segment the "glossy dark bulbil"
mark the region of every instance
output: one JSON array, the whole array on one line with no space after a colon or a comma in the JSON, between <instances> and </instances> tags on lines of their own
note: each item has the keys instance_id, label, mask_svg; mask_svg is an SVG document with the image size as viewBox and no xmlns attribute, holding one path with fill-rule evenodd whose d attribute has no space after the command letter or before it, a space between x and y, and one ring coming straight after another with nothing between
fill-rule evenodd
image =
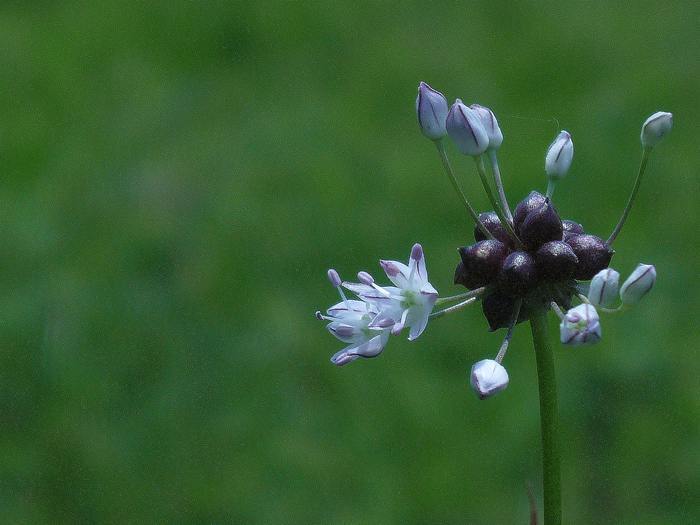
<instances>
[{"instance_id":1,"label":"glossy dark bulbil","mask_svg":"<svg viewBox=\"0 0 700 525\"><path fill-rule=\"evenodd\" d=\"M579 261L574 276L576 279L587 280L591 279L601 270L607 268L614 253L614 251L607 243L597 236L585 234L579 235L571 235L565 241L572 249Z\"/></svg>"},{"instance_id":2,"label":"glossy dark bulbil","mask_svg":"<svg viewBox=\"0 0 700 525\"><path fill-rule=\"evenodd\" d=\"M488 323L490 331L494 331L500 328L507 328L512 320L515 304L515 299L501 292L497 291L485 297L482 303L482 309Z\"/></svg>"},{"instance_id":3,"label":"glossy dark bulbil","mask_svg":"<svg viewBox=\"0 0 700 525\"><path fill-rule=\"evenodd\" d=\"M483 311L491 330L508 327L512 321L516 304L521 305L517 322L528 320L532 312L549 307L554 300L562 309L568 309L577 290L575 279L588 280L608 265L614 252L602 239L584 233L583 227L575 221L561 220L550 200L538 192L533 191L517 205L514 215L514 227L524 247L519 251L494 212L480 213L480 219L497 240L486 239L481 231L476 228L474 235L478 242L470 246L460 248L461 261L455 271L454 282L471 289L487 286L482 302Z\"/></svg>"},{"instance_id":4,"label":"glossy dark bulbil","mask_svg":"<svg viewBox=\"0 0 700 525\"><path fill-rule=\"evenodd\" d=\"M537 279L537 272L535 258L527 252L515 251L510 254L504 261L498 277L498 287L507 294L514 296L523 296L532 288L536 285Z\"/></svg>"},{"instance_id":5,"label":"glossy dark bulbil","mask_svg":"<svg viewBox=\"0 0 700 525\"><path fill-rule=\"evenodd\" d=\"M499 219L497 215L494 211L479 213L479 218L486 228L494 237L496 239L510 247L513 247L513 241ZM478 226L475 226L474 233L474 237L476 241L486 240L487 239L485 235Z\"/></svg>"},{"instance_id":6,"label":"glossy dark bulbil","mask_svg":"<svg viewBox=\"0 0 700 525\"><path fill-rule=\"evenodd\" d=\"M537 265L538 273L541 279L554 282L567 280L573 278L578 264L578 259L573 250L568 244L562 241L551 241L542 245L537 251L535 257Z\"/></svg>"},{"instance_id":7,"label":"glossy dark bulbil","mask_svg":"<svg viewBox=\"0 0 700 525\"><path fill-rule=\"evenodd\" d=\"M563 227L562 222L554 207L548 198L541 205L533 209L528 213L520 227L519 237L528 250L536 250L542 245L547 242L557 240L562 240L563 232Z\"/></svg>"},{"instance_id":8,"label":"glossy dark bulbil","mask_svg":"<svg viewBox=\"0 0 700 525\"><path fill-rule=\"evenodd\" d=\"M507 255L509 250L507 246L499 241L495 240L482 240L470 246L460 248L459 251L462 261L461 268L458 264L455 274L455 283L462 284L468 288L472 289L480 287L490 283L498 274Z\"/></svg>"},{"instance_id":9,"label":"glossy dark bulbil","mask_svg":"<svg viewBox=\"0 0 700 525\"><path fill-rule=\"evenodd\" d=\"M536 191L532 191L521 201L517 205L513 214L513 222L516 233L520 234L520 227L529 213L533 210L540 207L545 201L546 197Z\"/></svg>"}]
</instances>

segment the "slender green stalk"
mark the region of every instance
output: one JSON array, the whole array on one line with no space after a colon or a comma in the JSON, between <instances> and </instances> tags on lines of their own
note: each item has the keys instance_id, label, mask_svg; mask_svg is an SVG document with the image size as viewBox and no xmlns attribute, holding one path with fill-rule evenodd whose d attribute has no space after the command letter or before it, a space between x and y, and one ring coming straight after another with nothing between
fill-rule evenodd
<instances>
[{"instance_id":1,"label":"slender green stalk","mask_svg":"<svg viewBox=\"0 0 700 525\"><path fill-rule=\"evenodd\" d=\"M468 299L453 306L434 312L429 315L430 318L436 318L458 311L471 304L477 301L480 297L472 297Z\"/></svg>"},{"instance_id":2,"label":"slender green stalk","mask_svg":"<svg viewBox=\"0 0 700 525\"><path fill-rule=\"evenodd\" d=\"M435 304L438 305L450 302L467 299L476 296L482 295L485 291L487 287L481 287L470 291L452 296L445 297L437 299Z\"/></svg>"},{"instance_id":3,"label":"slender green stalk","mask_svg":"<svg viewBox=\"0 0 700 525\"><path fill-rule=\"evenodd\" d=\"M513 225L513 219L512 215L503 184L497 158L497 153L495 149L489 149L488 151L490 163L492 168L495 184L498 192L501 205L502 208L505 213L506 219Z\"/></svg>"},{"instance_id":4,"label":"slender green stalk","mask_svg":"<svg viewBox=\"0 0 700 525\"><path fill-rule=\"evenodd\" d=\"M546 310L539 310L533 314L530 321L537 364L540 404L540 412L542 443L544 525L561 525L561 489L560 456L558 429L557 395L555 371L552 348L547 333Z\"/></svg>"},{"instance_id":5,"label":"slender green stalk","mask_svg":"<svg viewBox=\"0 0 700 525\"><path fill-rule=\"evenodd\" d=\"M553 195L555 187L555 183L554 179L550 178L548 181L548 185L546 193L546 197L551 199Z\"/></svg>"},{"instance_id":6,"label":"slender green stalk","mask_svg":"<svg viewBox=\"0 0 700 525\"><path fill-rule=\"evenodd\" d=\"M645 171L651 149L646 147L643 151L639 169L633 188L625 208L621 217L607 241L610 246L619 234L629 214L638 192L641 183L642 177Z\"/></svg>"},{"instance_id":7,"label":"slender green stalk","mask_svg":"<svg viewBox=\"0 0 700 525\"><path fill-rule=\"evenodd\" d=\"M493 192L488 182L482 155L477 157L474 157L478 172L483 186L498 218L519 249L523 248L522 244L516 234L510 222L506 219L502 210L493 193Z\"/></svg>"},{"instance_id":8,"label":"slender green stalk","mask_svg":"<svg viewBox=\"0 0 700 525\"><path fill-rule=\"evenodd\" d=\"M467 199L457 180L446 153L442 139L434 141L443 164L444 169L454 188L460 197L469 214L477 226L488 239L494 239L493 235L488 230L480 220L477 214Z\"/></svg>"}]
</instances>

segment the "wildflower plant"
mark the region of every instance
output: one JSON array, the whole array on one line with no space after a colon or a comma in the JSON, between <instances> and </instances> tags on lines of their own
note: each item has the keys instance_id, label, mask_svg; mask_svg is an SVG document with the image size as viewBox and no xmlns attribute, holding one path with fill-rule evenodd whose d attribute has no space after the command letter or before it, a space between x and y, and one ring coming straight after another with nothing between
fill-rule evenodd
<instances>
[{"instance_id":1,"label":"wildflower plant","mask_svg":"<svg viewBox=\"0 0 700 525\"><path fill-rule=\"evenodd\" d=\"M626 221L636 197L652 150L672 128L672 114L657 111L644 122L641 132L642 159L633 188L620 218L607 239L586 232L579 222L561 217L552 198L557 182L568 174L575 152L571 133L561 130L545 152L546 194L532 191L511 210L504 188L497 155L504 136L491 109L457 99L450 107L443 94L421 81L416 102L416 113L420 132L435 144L445 172L474 224L474 243L460 247L453 282L467 291L442 298L428 279L425 255L420 244L413 245L407 264L383 259L379 263L391 285L379 285L367 271L359 271L356 282L343 281L335 269L328 270L328 278L339 294L341 301L316 315L345 346L331 357L331 362L340 367L359 359L379 357L391 337L406 331L411 342L421 335L430 321L479 302L490 331L505 329L505 334L494 359L485 358L472 365L469 384L481 400L506 390L510 379L503 362L516 325L529 320L537 363L543 454L544 519L547 524L561 524L560 467L556 386L552 350L546 331L546 314L551 311L560 319L560 343L567 346L592 345L602 340L602 330L599 315L619 312L635 305L651 290L657 277L654 265L640 264L619 287L620 274L609 266L614 253L613 245ZM493 210L477 214L463 190L448 159L444 137L449 137L461 154L474 158L476 170ZM348 299L344 290L354 293L357 299ZM491 178L487 175L486 160L490 166Z\"/></svg>"}]
</instances>

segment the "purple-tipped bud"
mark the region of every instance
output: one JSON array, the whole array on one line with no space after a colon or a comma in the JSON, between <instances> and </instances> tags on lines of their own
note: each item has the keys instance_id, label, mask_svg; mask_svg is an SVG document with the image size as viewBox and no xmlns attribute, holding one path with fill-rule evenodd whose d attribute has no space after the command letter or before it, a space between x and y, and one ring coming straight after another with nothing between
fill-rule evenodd
<instances>
[{"instance_id":1,"label":"purple-tipped bud","mask_svg":"<svg viewBox=\"0 0 700 525\"><path fill-rule=\"evenodd\" d=\"M582 304L569 310L560 324L560 340L562 344L574 346L589 344L593 344L599 341L601 337L601 328L597 311L591 304Z\"/></svg>"},{"instance_id":2,"label":"purple-tipped bud","mask_svg":"<svg viewBox=\"0 0 700 525\"><path fill-rule=\"evenodd\" d=\"M562 220L563 232L563 239L565 240L572 235L576 235L585 233L583 228L581 224L575 222L570 220Z\"/></svg>"},{"instance_id":3,"label":"purple-tipped bud","mask_svg":"<svg viewBox=\"0 0 700 525\"><path fill-rule=\"evenodd\" d=\"M420 82L416 102L416 111L419 126L423 135L432 140L439 140L447 134L446 125L446 120L448 112L448 104L446 99L443 94L434 89L424 82Z\"/></svg>"},{"instance_id":4,"label":"purple-tipped bud","mask_svg":"<svg viewBox=\"0 0 700 525\"><path fill-rule=\"evenodd\" d=\"M488 136L484 128L478 115L458 99L452 106L447 116L446 125L447 131L450 137L463 154L471 156L477 156L482 154L487 148L489 144Z\"/></svg>"},{"instance_id":5,"label":"purple-tipped bud","mask_svg":"<svg viewBox=\"0 0 700 525\"><path fill-rule=\"evenodd\" d=\"M673 122L673 117L671 113L665 112L657 112L647 118L642 127L641 134L641 140L642 146L646 149L650 149L660 142L667 133L671 130Z\"/></svg>"},{"instance_id":6,"label":"purple-tipped bud","mask_svg":"<svg viewBox=\"0 0 700 525\"><path fill-rule=\"evenodd\" d=\"M338 273L335 269L329 269L327 273L328 278L331 283L334 287L340 287L342 282Z\"/></svg>"},{"instance_id":7,"label":"purple-tipped bud","mask_svg":"<svg viewBox=\"0 0 700 525\"><path fill-rule=\"evenodd\" d=\"M461 284L471 289L477 288L488 284L495 279L508 253L508 248L502 243L496 240L484 240L467 247L460 248L459 251L462 261L462 266L457 268L455 276L455 282Z\"/></svg>"},{"instance_id":8,"label":"purple-tipped bud","mask_svg":"<svg viewBox=\"0 0 700 525\"><path fill-rule=\"evenodd\" d=\"M656 279L656 271L654 266L640 263L625 281L620 289L620 297L623 303L628 305L637 303L645 294L649 292L655 283Z\"/></svg>"},{"instance_id":9,"label":"purple-tipped bud","mask_svg":"<svg viewBox=\"0 0 700 525\"><path fill-rule=\"evenodd\" d=\"M595 235L586 234L569 236L565 242L571 246L579 261L574 277L581 280L587 280L591 279L601 270L607 268L615 251L603 240Z\"/></svg>"},{"instance_id":10,"label":"purple-tipped bud","mask_svg":"<svg viewBox=\"0 0 700 525\"><path fill-rule=\"evenodd\" d=\"M423 250L422 246L418 243L417 243L413 245L410 257L414 260L417 261L423 258Z\"/></svg>"},{"instance_id":11,"label":"purple-tipped bud","mask_svg":"<svg viewBox=\"0 0 700 525\"><path fill-rule=\"evenodd\" d=\"M578 259L570 246L562 241L551 241L542 245L538 250L535 257L539 276L543 279L549 281L561 281L571 279L575 273L578 262Z\"/></svg>"},{"instance_id":12,"label":"purple-tipped bud","mask_svg":"<svg viewBox=\"0 0 700 525\"><path fill-rule=\"evenodd\" d=\"M516 207L513 216L513 220L515 229L519 234L520 227L529 213L535 209L539 208L545 202L546 198L545 196L536 191L531 191Z\"/></svg>"},{"instance_id":13,"label":"purple-tipped bud","mask_svg":"<svg viewBox=\"0 0 700 525\"><path fill-rule=\"evenodd\" d=\"M492 149L497 150L501 145L503 141L503 135L496 118L493 112L489 108L481 106L477 104L473 104L469 107L477 113L489 139L488 149Z\"/></svg>"},{"instance_id":14,"label":"purple-tipped bud","mask_svg":"<svg viewBox=\"0 0 700 525\"><path fill-rule=\"evenodd\" d=\"M515 299L500 292L494 292L486 297L482 302L482 309L488 323L490 331L494 331L500 328L508 328L513 318L515 306Z\"/></svg>"},{"instance_id":15,"label":"purple-tipped bud","mask_svg":"<svg viewBox=\"0 0 700 525\"><path fill-rule=\"evenodd\" d=\"M505 260L498 276L498 282L499 288L510 295L519 296L523 295L529 291L537 282L537 271L535 259L527 252L516 251L511 253Z\"/></svg>"},{"instance_id":16,"label":"purple-tipped bud","mask_svg":"<svg viewBox=\"0 0 700 525\"><path fill-rule=\"evenodd\" d=\"M597 273L591 281L588 294L589 302L595 306L599 306L608 307L613 305L617 298L620 274L612 268L606 268Z\"/></svg>"},{"instance_id":17,"label":"purple-tipped bud","mask_svg":"<svg viewBox=\"0 0 700 525\"><path fill-rule=\"evenodd\" d=\"M471 370L470 379L470 384L473 389L482 400L487 398L503 390L508 386L509 378L506 370L501 364L494 360L489 359L485 359L474 364Z\"/></svg>"},{"instance_id":18,"label":"purple-tipped bud","mask_svg":"<svg viewBox=\"0 0 700 525\"><path fill-rule=\"evenodd\" d=\"M548 176L553 179L559 179L564 177L568 171L571 165L574 151L571 135L566 131L561 131L549 147L546 154L545 165L545 170Z\"/></svg>"},{"instance_id":19,"label":"purple-tipped bud","mask_svg":"<svg viewBox=\"0 0 700 525\"><path fill-rule=\"evenodd\" d=\"M535 250L544 243L556 240L562 240L563 234L563 226L561 220L554 207L549 199L545 199L545 201L537 208L530 211L521 225L519 236L525 247L531 250Z\"/></svg>"},{"instance_id":20,"label":"purple-tipped bud","mask_svg":"<svg viewBox=\"0 0 700 525\"><path fill-rule=\"evenodd\" d=\"M494 211L479 213L479 218L482 223L495 239L505 244L510 247L512 247L512 240L497 215ZM475 226L474 233L474 237L476 241L487 240L485 235L478 226Z\"/></svg>"},{"instance_id":21,"label":"purple-tipped bud","mask_svg":"<svg viewBox=\"0 0 700 525\"><path fill-rule=\"evenodd\" d=\"M364 271L360 271L357 275L359 281L364 284L367 285L371 285L375 282L373 278L368 272Z\"/></svg>"}]
</instances>

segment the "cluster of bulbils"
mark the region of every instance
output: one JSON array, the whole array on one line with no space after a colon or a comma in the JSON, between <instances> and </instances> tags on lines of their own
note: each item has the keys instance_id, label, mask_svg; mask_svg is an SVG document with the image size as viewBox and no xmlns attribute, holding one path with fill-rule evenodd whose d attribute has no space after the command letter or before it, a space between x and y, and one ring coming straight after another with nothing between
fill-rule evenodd
<instances>
[{"instance_id":1,"label":"cluster of bulbils","mask_svg":"<svg viewBox=\"0 0 700 525\"><path fill-rule=\"evenodd\" d=\"M331 363L341 366L360 358L373 358L382 352L390 336L399 334L405 328L409 330L409 340L414 340L424 331L429 319L453 312L479 300L491 331L506 327L507 332L496 358L480 360L471 368L471 385L480 398L484 399L506 388L510 379L502 363L515 325L530 318L535 312L551 309L560 317L560 341L566 345L593 344L601 339L601 329L598 312L616 312L635 304L653 287L656 277L654 265L640 264L619 287L620 273L608 267L614 252L611 246L626 219L636 195L649 153L672 127L672 114L656 112L643 123L641 135L643 154L641 166L630 198L619 222L607 240L585 232L578 222L560 218L551 198L557 181L567 175L573 159L573 141L568 131L561 131L546 151L545 170L549 183L546 195L534 191L519 202L512 213L504 191L496 154L503 141L503 135L493 111L478 105L467 106L459 99L450 107L442 94L421 81L415 108L420 129L426 137L435 142L447 174L475 223L474 243L459 249L460 260L454 273L454 282L468 288L466 293L438 299L438 293L428 281L424 254L420 243L413 246L408 263L383 260L379 263L394 286L379 286L368 272L358 272L358 282L343 282L335 269L328 270L329 280L339 292L341 301L327 310L326 314L316 313L318 319L329 321L328 330L347 345L331 357ZM461 189L450 164L442 140L448 135L463 154L474 157L484 187L494 209L477 215ZM499 199L493 193L486 177L483 159L484 154L489 159ZM435 306L451 302L456 304L434 312ZM358 299L347 299L343 288L354 293ZM580 300L580 305L572 307L573 300Z\"/></svg>"}]
</instances>

